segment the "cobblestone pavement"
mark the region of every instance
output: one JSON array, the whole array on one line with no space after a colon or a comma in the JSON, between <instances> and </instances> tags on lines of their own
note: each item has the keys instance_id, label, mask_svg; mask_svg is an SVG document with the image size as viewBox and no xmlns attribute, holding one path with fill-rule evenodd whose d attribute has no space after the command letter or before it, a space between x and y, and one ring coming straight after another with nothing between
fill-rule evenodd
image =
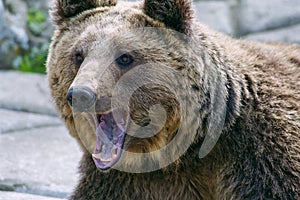
<instances>
[{"instance_id":1,"label":"cobblestone pavement","mask_svg":"<svg viewBox=\"0 0 300 200\"><path fill-rule=\"evenodd\" d=\"M61 120L57 116L53 104L51 102L45 75L39 75L7 71L0 71L0 174L0 200L50 200L67 198L68 194L72 191L78 178L77 170L77 166L81 156L79 146L69 134Z\"/></svg>"}]
</instances>

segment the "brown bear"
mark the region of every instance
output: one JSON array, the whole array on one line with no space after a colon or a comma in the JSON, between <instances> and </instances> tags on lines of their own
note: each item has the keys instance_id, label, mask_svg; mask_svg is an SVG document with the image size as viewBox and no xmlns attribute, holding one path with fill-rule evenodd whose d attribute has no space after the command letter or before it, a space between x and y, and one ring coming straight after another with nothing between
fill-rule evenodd
<instances>
[{"instance_id":1,"label":"brown bear","mask_svg":"<svg viewBox=\"0 0 300 200\"><path fill-rule=\"evenodd\" d=\"M51 12L53 22L56 27L47 62L47 70L52 96L59 112L70 132L78 141L84 153L80 166L80 181L70 199L190 199L300 199L300 46L275 43L262 43L250 41L238 40L211 30L194 19L190 0L146 0L142 2L117 2L113 0L55 0Z\"/></svg>"}]
</instances>

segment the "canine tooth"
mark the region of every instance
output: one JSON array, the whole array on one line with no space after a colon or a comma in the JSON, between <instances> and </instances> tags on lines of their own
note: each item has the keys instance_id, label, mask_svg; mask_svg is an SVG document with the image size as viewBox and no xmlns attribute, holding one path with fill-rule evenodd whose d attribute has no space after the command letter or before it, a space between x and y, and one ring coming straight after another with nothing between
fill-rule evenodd
<instances>
[{"instance_id":1,"label":"canine tooth","mask_svg":"<svg viewBox=\"0 0 300 200\"><path fill-rule=\"evenodd\" d=\"M103 162L110 162L117 157L117 146L113 145L109 143L110 144L103 144L101 148L102 150L102 152L96 154L94 153L93 152L92 157L97 159Z\"/></svg>"},{"instance_id":2,"label":"canine tooth","mask_svg":"<svg viewBox=\"0 0 300 200\"><path fill-rule=\"evenodd\" d=\"M112 156L113 158L113 159L117 157L117 153L115 151Z\"/></svg>"},{"instance_id":3,"label":"canine tooth","mask_svg":"<svg viewBox=\"0 0 300 200\"><path fill-rule=\"evenodd\" d=\"M114 156L113 154L111 158L103 158L103 153L99 153L97 154L92 154L93 157L102 161L103 162L110 162L114 157L115 159L116 155Z\"/></svg>"},{"instance_id":4,"label":"canine tooth","mask_svg":"<svg viewBox=\"0 0 300 200\"><path fill-rule=\"evenodd\" d=\"M97 159L100 159L101 161L101 153L97 153L99 154L92 154L92 158L93 157Z\"/></svg>"}]
</instances>

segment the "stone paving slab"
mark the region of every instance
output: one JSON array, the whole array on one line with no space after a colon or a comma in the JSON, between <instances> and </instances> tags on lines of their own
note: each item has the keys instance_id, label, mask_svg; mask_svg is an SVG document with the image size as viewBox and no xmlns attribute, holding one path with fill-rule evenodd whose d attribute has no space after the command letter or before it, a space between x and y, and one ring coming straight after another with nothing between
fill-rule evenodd
<instances>
[{"instance_id":1,"label":"stone paving slab","mask_svg":"<svg viewBox=\"0 0 300 200\"><path fill-rule=\"evenodd\" d=\"M279 29L271 31L261 32L262 33L252 34L245 37L245 38L253 40L266 41L282 41L290 43L300 43L300 24L292 26L288 27L287 27L283 29Z\"/></svg>"},{"instance_id":2,"label":"stone paving slab","mask_svg":"<svg viewBox=\"0 0 300 200\"><path fill-rule=\"evenodd\" d=\"M200 1L199 2L195 2L194 1L193 6L195 10L195 15L200 22L207 25L213 29L217 31L220 31L227 34L231 34L231 36L234 32L233 26L231 21L230 6L227 2L223 1L208 1L204 2Z\"/></svg>"},{"instance_id":3,"label":"stone paving slab","mask_svg":"<svg viewBox=\"0 0 300 200\"><path fill-rule=\"evenodd\" d=\"M60 198L59 199L57 198L53 198L41 196L37 195L25 194L14 192L0 192L0 200L64 200Z\"/></svg>"},{"instance_id":4,"label":"stone paving slab","mask_svg":"<svg viewBox=\"0 0 300 200\"><path fill-rule=\"evenodd\" d=\"M56 117L45 115L36 114L32 113L22 112L13 111L13 110L0 109L0 134L12 132L20 130L29 129L40 127L45 127L49 126L62 125L62 124L61 120Z\"/></svg>"},{"instance_id":5,"label":"stone paving slab","mask_svg":"<svg viewBox=\"0 0 300 200\"><path fill-rule=\"evenodd\" d=\"M240 5L237 9L237 18L241 34L252 33L272 29L279 28L283 26L292 25L300 22L300 0L244 0L240 1Z\"/></svg>"},{"instance_id":6,"label":"stone paving slab","mask_svg":"<svg viewBox=\"0 0 300 200\"><path fill-rule=\"evenodd\" d=\"M81 152L74 138L69 136L68 132L64 126L57 126L16 132L12 134L4 134L0 135L0 190L11 191L15 191L55 197L66 197L73 189L78 179L77 168L81 156Z\"/></svg>"},{"instance_id":7,"label":"stone paving slab","mask_svg":"<svg viewBox=\"0 0 300 200\"><path fill-rule=\"evenodd\" d=\"M57 115L50 97L49 93L48 84L46 80L46 75L41 75L28 73L24 73L12 71L0 71L0 108L6 108L11 109L31 112L44 114Z\"/></svg>"}]
</instances>

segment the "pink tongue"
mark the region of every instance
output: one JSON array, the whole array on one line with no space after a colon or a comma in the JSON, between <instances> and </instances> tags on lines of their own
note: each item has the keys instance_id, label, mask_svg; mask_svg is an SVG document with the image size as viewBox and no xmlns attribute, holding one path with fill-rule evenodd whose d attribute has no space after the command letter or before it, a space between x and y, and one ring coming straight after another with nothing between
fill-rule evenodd
<instances>
[{"instance_id":1,"label":"pink tongue","mask_svg":"<svg viewBox=\"0 0 300 200\"><path fill-rule=\"evenodd\" d=\"M100 123L98 128L97 129L98 131L99 127L106 136L107 138L111 142L115 144L118 140L118 137L122 134L122 130L118 127L121 125L118 125L114 118L114 115L111 113L105 115L101 115L100 119Z\"/></svg>"}]
</instances>

